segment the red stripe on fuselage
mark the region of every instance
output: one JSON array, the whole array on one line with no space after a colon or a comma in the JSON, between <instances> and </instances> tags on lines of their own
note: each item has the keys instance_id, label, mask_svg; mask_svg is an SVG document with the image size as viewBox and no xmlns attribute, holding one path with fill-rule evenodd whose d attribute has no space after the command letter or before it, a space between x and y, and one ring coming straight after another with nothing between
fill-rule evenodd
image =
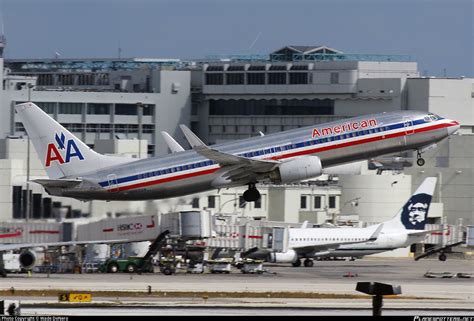
<instances>
[{"instance_id":1,"label":"red stripe on fuselage","mask_svg":"<svg viewBox=\"0 0 474 321\"><path fill-rule=\"evenodd\" d=\"M196 176L211 174L218 170L220 168L216 168L214 169L210 169L198 172L189 173L161 179L150 181L139 183L132 185L121 187L116 188L116 190L121 191L123 191L153 185L169 182L186 178L190 178Z\"/></svg>"},{"instance_id":2,"label":"red stripe on fuselage","mask_svg":"<svg viewBox=\"0 0 474 321\"><path fill-rule=\"evenodd\" d=\"M406 131L399 131L401 132L382 135L348 142L341 143L337 143L327 146L314 148L272 157L269 159L275 160L315 153L315 152L319 152L363 144L376 141L393 138L406 135ZM189 178L204 175L211 174L217 171L220 168L210 169L202 171L190 173L149 181L121 187L114 188L114 191L124 191L163 183L170 182L186 178ZM415 129L413 134L448 127L453 125L445 123L426 127Z\"/></svg>"}]
</instances>

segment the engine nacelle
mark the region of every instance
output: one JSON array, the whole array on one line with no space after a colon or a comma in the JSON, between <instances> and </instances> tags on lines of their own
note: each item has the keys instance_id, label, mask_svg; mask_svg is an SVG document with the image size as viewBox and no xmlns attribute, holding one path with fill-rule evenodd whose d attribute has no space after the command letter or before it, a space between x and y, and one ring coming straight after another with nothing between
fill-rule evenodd
<instances>
[{"instance_id":1,"label":"engine nacelle","mask_svg":"<svg viewBox=\"0 0 474 321\"><path fill-rule=\"evenodd\" d=\"M279 165L277 169L272 172L270 176L271 181L275 183L290 183L299 181L319 176L322 174L322 167L321 162L319 157L315 156L300 156L287 161Z\"/></svg>"},{"instance_id":2,"label":"engine nacelle","mask_svg":"<svg viewBox=\"0 0 474 321\"><path fill-rule=\"evenodd\" d=\"M273 263L293 263L297 261L298 257L297 253L293 250L289 250L286 252L274 252L270 253L269 257L269 261Z\"/></svg>"},{"instance_id":3,"label":"engine nacelle","mask_svg":"<svg viewBox=\"0 0 474 321\"><path fill-rule=\"evenodd\" d=\"M35 252L30 249L26 250L25 250L20 253L19 260L20 266L24 269L32 269L35 265L37 257Z\"/></svg>"}]
</instances>

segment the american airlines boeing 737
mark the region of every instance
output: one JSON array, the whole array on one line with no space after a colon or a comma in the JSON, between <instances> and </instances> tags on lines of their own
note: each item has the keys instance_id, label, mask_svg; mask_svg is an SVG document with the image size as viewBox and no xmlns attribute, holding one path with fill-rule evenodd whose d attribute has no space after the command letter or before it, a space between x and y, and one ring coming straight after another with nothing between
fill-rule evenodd
<instances>
[{"instance_id":1,"label":"american airlines boeing 737","mask_svg":"<svg viewBox=\"0 0 474 321\"><path fill-rule=\"evenodd\" d=\"M43 185L48 194L86 200L139 200L168 198L216 189L246 185L250 188L242 195L246 201L256 201L261 197L255 185L262 182L289 183L320 176L325 168L407 150L417 150L417 164L423 166L422 152L452 134L460 127L458 122L430 113L415 111L399 111L363 116L342 120L210 146L206 145L183 124L181 128L192 149L184 151L177 147L174 153L164 156L138 160L102 155L94 151L58 123L32 102L15 105L16 110L50 179L37 179L33 181Z\"/></svg>"}]
</instances>

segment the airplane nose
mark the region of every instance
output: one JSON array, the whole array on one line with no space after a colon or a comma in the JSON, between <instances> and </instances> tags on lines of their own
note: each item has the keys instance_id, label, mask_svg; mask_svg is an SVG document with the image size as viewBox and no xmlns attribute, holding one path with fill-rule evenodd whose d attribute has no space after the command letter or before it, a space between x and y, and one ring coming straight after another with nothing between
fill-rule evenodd
<instances>
[{"instance_id":1,"label":"airplane nose","mask_svg":"<svg viewBox=\"0 0 474 321\"><path fill-rule=\"evenodd\" d=\"M459 122L452 120L450 121L450 125L451 126L447 127L448 135L451 135L455 133L460 127L460 126Z\"/></svg>"}]
</instances>

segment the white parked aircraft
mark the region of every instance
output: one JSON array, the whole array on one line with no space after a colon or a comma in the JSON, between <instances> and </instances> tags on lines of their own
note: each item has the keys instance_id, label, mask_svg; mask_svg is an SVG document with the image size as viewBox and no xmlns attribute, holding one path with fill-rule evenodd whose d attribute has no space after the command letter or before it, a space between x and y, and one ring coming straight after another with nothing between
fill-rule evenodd
<instances>
[{"instance_id":1,"label":"white parked aircraft","mask_svg":"<svg viewBox=\"0 0 474 321\"><path fill-rule=\"evenodd\" d=\"M435 177L427 177L392 220L365 228L290 228L288 234L288 251L284 253L270 253L270 262L291 263L296 267L301 265L301 259L304 258L304 266L313 266L311 258L328 256L345 257L355 257L373 254L405 247L423 240L430 231L424 229L428 216L429 209L437 180ZM376 234L367 241L367 235Z\"/></svg>"},{"instance_id":2,"label":"white parked aircraft","mask_svg":"<svg viewBox=\"0 0 474 321\"><path fill-rule=\"evenodd\" d=\"M50 195L69 197L85 200L139 200L168 198L221 188L248 185L249 189L242 195L246 201L256 201L261 197L256 187L257 182L290 183L319 176L327 169L339 165L406 150L416 150L419 166L425 164L421 154L423 150L454 133L460 127L458 122L430 113L414 111L402 111L363 116L261 136L211 146L207 146L185 126L180 125L192 149L184 151L167 137L167 141L173 145L172 154L140 160L133 160L102 155L95 152L33 103L29 102L14 106L16 111L33 143L36 151L50 178L33 180L42 185Z\"/></svg>"}]
</instances>

